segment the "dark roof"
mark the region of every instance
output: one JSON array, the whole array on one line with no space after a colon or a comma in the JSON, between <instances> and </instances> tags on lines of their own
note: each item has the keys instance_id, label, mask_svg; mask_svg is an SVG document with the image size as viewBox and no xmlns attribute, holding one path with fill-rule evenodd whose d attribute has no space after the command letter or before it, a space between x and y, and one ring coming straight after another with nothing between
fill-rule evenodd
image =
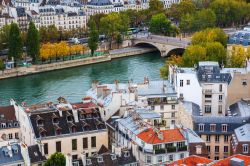
<instances>
[{"instance_id":1,"label":"dark roof","mask_svg":"<svg viewBox=\"0 0 250 166\"><path fill-rule=\"evenodd\" d=\"M101 155L92 156L92 157L86 159L91 159L91 164L88 166L122 166L128 164L137 163L136 159L135 158L130 150L128 150L128 156L125 156L125 151L123 151L121 152L121 156L118 156L112 153L105 153ZM98 158L100 157L103 158L103 162L98 162ZM112 158L112 156L115 156L115 158Z\"/></svg>"},{"instance_id":2,"label":"dark roof","mask_svg":"<svg viewBox=\"0 0 250 166\"><path fill-rule=\"evenodd\" d=\"M72 110L62 109L61 110L50 109L52 110L46 110L42 112L32 112L31 116L30 117L31 121L36 137L39 138L42 136L46 137L49 136L56 136L56 131L60 131L59 132L60 135L72 133L76 132L86 132L96 130L101 130L106 129L106 124L102 121L98 108L81 108L77 110L76 116L78 117L79 121L80 122L76 122L76 120L74 117ZM53 123L53 119L56 120L56 123ZM59 110L62 113L61 117L59 112ZM39 124L36 122L38 122L42 125L37 125Z\"/></svg>"},{"instance_id":3,"label":"dark roof","mask_svg":"<svg viewBox=\"0 0 250 166\"><path fill-rule=\"evenodd\" d=\"M220 83L227 83L229 84L232 78L230 73L221 73L220 71L220 67L217 65L212 64L212 62L207 62L207 65L199 66L198 67L197 76L199 81L202 82Z\"/></svg>"},{"instance_id":4,"label":"dark roof","mask_svg":"<svg viewBox=\"0 0 250 166\"><path fill-rule=\"evenodd\" d=\"M18 7L16 8L17 14L18 17L22 17L26 16L25 9L24 7Z\"/></svg>"},{"instance_id":5,"label":"dark roof","mask_svg":"<svg viewBox=\"0 0 250 166\"><path fill-rule=\"evenodd\" d=\"M16 121L15 110L14 106L10 105L12 106L6 106L0 107L0 122L5 121L3 122L10 121Z\"/></svg>"},{"instance_id":6,"label":"dark roof","mask_svg":"<svg viewBox=\"0 0 250 166\"><path fill-rule=\"evenodd\" d=\"M101 6L112 5L112 3L108 0L90 0L92 1L88 2L88 5Z\"/></svg>"},{"instance_id":7,"label":"dark roof","mask_svg":"<svg viewBox=\"0 0 250 166\"><path fill-rule=\"evenodd\" d=\"M109 152L109 151L105 145L102 145L98 152L98 154L101 154Z\"/></svg>"},{"instance_id":8,"label":"dark roof","mask_svg":"<svg viewBox=\"0 0 250 166\"><path fill-rule=\"evenodd\" d=\"M68 15L68 17L76 16L79 15L75 12L69 12Z\"/></svg>"},{"instance_id":9,"label":"dark roof","mask_svg":"<svg viewBox=\"0 0 250 166\"><path fill-rule=\"evenodd\" d=\"M35 163L44 161L46 160L45 156L43 156L39 149L38 145L31 145L33 146L29 146L28 149L29 156L31 163Z\"/></svg>"},{"instance_id":10,"label":"dark roof","mask_svg":"<svg viewBox=\"0 0 250 166\"><path fill-rule=\"evenodd\" d=\"M240 117L207 117L199 116L201 117L195 116L193 118L194 127L194 131L199 134L222 134L229 135L233 133L235 129L243 125L245 120L245 123L249 121L250 120ZM215 131L210 131L210 124L216 124L216 128ZM222 132L222 124L227 124L227 132ZM199 124L204 124L204 131L199 131Z\"/></svg>"},{"instance_id":11,"label":"dark roof","mask_svg":"<svg viewBox=\"0 0 250 166\"><path fill-rule=\"evenodd\" d=\"M31 9L31 14L34 15L38 15L38 13L36 11L32 10Z\"/></svg>"}]
</instances>

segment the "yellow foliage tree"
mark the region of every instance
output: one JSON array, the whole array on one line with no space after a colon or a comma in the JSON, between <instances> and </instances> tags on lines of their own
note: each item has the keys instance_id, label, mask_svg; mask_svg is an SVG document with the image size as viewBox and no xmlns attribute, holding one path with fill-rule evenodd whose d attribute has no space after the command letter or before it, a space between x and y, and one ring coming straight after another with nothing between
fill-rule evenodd
<instances>
[{"instance_id":1,"label":"yellow foliage tree","mask_svg":"<svg viewBox=\"0 0 250 166\"><path fill-rule=\"evenodd\" d=\"M250 58L250 47L249 45L247 49L246 56L248 58Z\"/></svg>"},{"instance_id":2,"label":"yellow foliage tree","mask_svg":"<svg viewBox=\"0 0 250 166\"><path fill-rule=\"evenodd\" d=\"M239 45L235 45L233 46L232 47L232 53L230 57L230 67L243 67L245 63L246 57L245 51L243 46Z\"/></svg>"}]
</instances>

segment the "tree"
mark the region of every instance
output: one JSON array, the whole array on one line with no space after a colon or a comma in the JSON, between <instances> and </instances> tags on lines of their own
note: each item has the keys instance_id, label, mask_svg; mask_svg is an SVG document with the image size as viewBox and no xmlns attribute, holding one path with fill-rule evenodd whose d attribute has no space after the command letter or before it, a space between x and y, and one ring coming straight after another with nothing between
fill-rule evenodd
<instances>
[{"instance_id":1,"label":"tree","mask_svg":"<svg viewBox=\"0 0 250 166\"><path fill-rule=\"evenodd\" d=\"M0 59L0 70L2 70L2 72L5 68L5 67L4 63L2 59Z\"/></svg>"},{"instance_id":2,"label":"tree","mask_svg":"<svg viewBox=\"0 0 250 166\"><path fill-rule=\"evenodd\" d=\"M98 31L99 32L101 28L101 22L100 24L101 18L102 18L106 16L106 14L102 13L99 13L95 14L91 16L90 15L90 20L94 21L96 25L96 28ZM90 25L91 21L88 22L88 27L90 27Z\"/></svg>"},{"instance_id":3,"label":"tree","mask_svg":"<svg viewBox=\"0 0 250 166\"><path fill-rule=\"evenodd\" d=\"M195 64L196 64L200 61L204 61L206 58L206 48L202 46L198 45L191 45L187 47L184 53L182 58L183 60L183 66L187 67L191 67Z\"/></svg>"},{"instance_id":4,"label":"tree","mask_svg":"<svg viewBox=\"0 0 250 166\"><path fill-rule=\"evenodd\" d=\"M43 26L41 28L40 26L39 33L39 34L41 42L44 42L42 43L47 42L49 41L49 37L47 32L47 28Z\"/></svg>"},{"instance_id":5,"label":"tree","mask_svg":"<svg viewBox=\"0 0 250 166\"><path fill-rule=\"evenodd\" d=\"M226 50L222 44L218 42L211 42L206 44L206 60L211 61L216 61L220 63L221 64L223 63L225 66L227 62L227 54Z\"/></svg>"},{"instance_id":6,"label":"tree","mask_svg":"<svg viewBox=\"0 0 250 166\"><path fill-rule=\"evenodd\" d=\"M149 3L149 10L151 11L160 12L164 10L164 6L162 1L158 0L150 0Z\"/></svg>"},{"instance_id":7,"label":"tree","mask_svg":"<svg viewBox=\"0 0 250 166\"><path fill-rule=\"evenodd\" d=\"M99 37L98 31L97 31L95 22L92 20L90 20L89 25L89 34L88 43L88 47L89 47L91 51L91 55L93 56L95 51L98 47L98 43Z\"/></svg>"},{"instance_id":8,"label":"tree","mask_svg":"<svg viewBox=\"0 0 250 166\"><path fill-rule=\"evenodd\" d=\"M193 24L193 29L194 31L198 31L203 29L210 28L214 27L216 22L216 16L214 12L210 9L202 9L201 11L197 11L194 15Z\"/></svg>"},{"instance_id":9,"label":"tree","mask_svg":"<svg viewBox=\"0 0 250 166\"><path fill-rule=\"evenodd\" d=\"M151 18L149 31L156 34L162 34L167 35L165 34L170 34L171 30L171 24L170 20L167 19L164 13L160 13L155 15Z\"/></svg>"},{"instance_id":10,"label":"tree","mask_svg":"<svg viewBox=\"0 0 250 166\"><path fill-rule=\"evenodd\" d=\"M10 25L7 25L3 26L0 30L0 50L7 49L8 47L9 33L10 29Z\"/></svg>"},{"instance_id":11,"label":"tree","mask_svg":"<svg viewBox=\"0 0 250 166\"><path fill-rule=\"evenodd\" d=\"M45 166L65 166L66 164L66 160L65 156L61 153L55 152L57 153L52 154L48 160L46 161Z\"/></svg>"},{"instance_id":12,"label":"tree","mask_svg":"<svg viewBox=\"0 0 250 166\"><path fill-rule=\"evenodd\" d=\"M169 13L170 17L174 18L176 21L180 21L180 20L184 15L188 14L192 14L194 13L196 9L195 10L195 6L192 1L193 0L184 0L179 3L173 4L172 4L169 10Z\"/></svg>"},{"instance_id":13,"label":"tree","mask_svg":"<svg viewBox=\"0 0 250 166\"><path fill-rule=\"evenodd\" d=\"M51 42L55 42L59 40L60 34L58 30L54 24L53 25L49 25L47 29L47 34L49 38L50 43Z\"/></svg>"},{"instance_id":14,"label":"tree","mask_svg":"<svg viewBox=\"0 0 250 166\"><path fill-rule=\"evenodd\" d=\"M40 44L39 33L33 22L30 22L29 25L27 36L26 44L27 54L32 57L34 63L36 61L39 55Z\"/></svg>"},{"instance_id":15,"label":"tree","mask_svg":"<svg viewBox=\"0 0 250 166\"><path fill-rule=\"evenodd\" d=\"M206 44L208 42L217 42L221 43L225 48L227 44L227 36L223 30L219 28L209 28L204 30L203 30L195 33L192 37L192 44Z\"/></svg>"},{"instance_id":16,"label":"tree","mask_svg":"<svg viewBox=\"0 0 250 166\"><path fill-rule=\"evenodd\" d=\"M21 58L21 55L23 51L23 48L21 35L18 25L15 23L11 23L9 35L9 58L14 57L15 59L15 61Z\"/></svg>"},{"instance_id":17,"label":"tree","mask_svg":"<svg viewBox=\"0 0 250 166\"><path fill-rule=\"evenodd\" d=\"M247 47L246 57L250 59L250 46Z\"/></svg>"},{"instance_id":18,"label":"tree","mask_svg":"<svg viewBox=\"0 0 250 166\"><path fill-rule=\"evenodd\" d=\"M230 57L229 55L229 65L230 67L234 67L238 68L240 67L244 67L246 58L244 47L240 45L236 45L232 47L232 52Z\"/></svg>"},{"instance_id":19,"label":"tree","mask_svg":"<svg viewBox=\"0 0 250 166\"><path fill-rule=\"evenodd\" d=\"M119 32L116 36L116 41L119 49L120 44L122 44L123 40L121 34Z\"/></svg>"}]
</instances>

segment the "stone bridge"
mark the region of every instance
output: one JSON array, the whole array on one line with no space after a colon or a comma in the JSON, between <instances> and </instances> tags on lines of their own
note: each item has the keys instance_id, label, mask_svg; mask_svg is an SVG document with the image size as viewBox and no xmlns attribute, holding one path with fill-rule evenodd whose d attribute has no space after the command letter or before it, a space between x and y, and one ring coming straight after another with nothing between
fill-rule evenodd
<instances>
[{"instance_id":1,"label":"stone bridge","mask_svg":"<svg viewBox=\"0 0 250 166\"><path fill-rule=\"evenodd\" d=\"M135 36L132 40L133 47L134 46L139 46L150 47L154 47L158 49L161 54L162 57L166 57L171 55L174 54L178 55L182 55L186 47L190 44L190 40L185 38L185 39L171 37L159 36L155 35L152 35L148 36Z\"/></svg>"}]
</instances>

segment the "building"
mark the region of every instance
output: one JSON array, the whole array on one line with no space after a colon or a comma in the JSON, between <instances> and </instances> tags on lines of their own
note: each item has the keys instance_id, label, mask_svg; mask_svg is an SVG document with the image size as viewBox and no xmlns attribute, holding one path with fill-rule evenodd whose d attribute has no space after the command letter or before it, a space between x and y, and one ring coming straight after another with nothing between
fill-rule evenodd
<instances>
[{"instance_id":1,"label":"building","mask_svg":"<svg viewBox=\"0 0 250 166\"><path fill-rule=\"evenodd\" d=\"M242 165L246 166L250 164L250 156L243 155L239 154L235 154L237 155L234 155L224 159L221 159L221 160L210 163L210 166L242 166L240 165L244 166Z\"/></svg>"},{"instance_id":2,"label":"building","mask_svg":"<svg viewBox=\"0 0 250 166\"><path fill-rule=\"evenodd\" d=\"M177 161L172 162L167 166L177 166L181 165L186 166L204 165L208 164L214 161L212 160L204 157L193 155L186 157L182 159L177 160Z\"/></svg>"},{"instance_id":3,"label":"building","mask_svg":"<svg viewBox=\"0 0 250 166\"><path fill-rule=\"evenodd\" d=\"M19 27L21 31L27 31L28 27L28 16L24 7L16 7L16 19Z\"/></svg>"},{"instance_id":4,"label":"building","mask_svg":"<svg viewBox=\"0 0 250 166\"><path fill-rule=\"evenodd\" d=\"M37 144L35 145L28 146L24 144L22 144L22 153L25 163L26 166L41 166L46 162L46 158L42 152L41 153L41 149Z\"/></svg>"},{"instance_id":5,"label":"building","mask_svg":"<svg viewBox=\"0 0 250 166\"><path fill-rule=\"evenodd\" d=\"M233 133L231 141L232 147L232 154L241 154L250 156L250 124L248 123L249 124L245 124L240 127L239 127L234 130L234 135Z\"/></svg>"},{"instance_id":6,"label":"building","mask_svg":"<svg viewBox=\"0 0 250 166\"><path fill-rule=\"evenodd\" d=\"M2 106L4 107L0 107L0 141L16 140L19 140L20 130L20 126L18 121L16 117L15 110L14 106Z\"/></svg>"},{"instance_id":7,"label":"building","mask_svg":"<svg viewBox=\"0 0 250 166\"><path fill-rule=\"evenodd\" d=\"M5 141L0 143L0 152L1 150L0 156L1 160L0 161L0 165L7 166L23 166L25 165L23 157L21 151L21 145L17 143L13 142L9 142Z\"/></svg>"},{"instance_id":8,"label":"building","mask_svg":"<svg viewBox=\"0 0 250 166\"><path fill-rule=\"evenodd\" d=\"M68 103L63 97L58 98L59 103L55 104L50 103L41 105L34 105L29 107L25 106L16 106L16 109L20 112L22 112L21 118L23 118L21 122L22 137L22 141L28 145L28 146L38 144L41 151L47 157L56 152L60 152L66 155L70 155L74 160L81 158L82 152L85 152L86 156L90 156L98 152L102 145L108 147L108 134L106 126L104 122L102 121L98 107L90 101L85 101L78 103ZM15 101L11 101L12 103Z\"/></svg>"}]
</instances>

